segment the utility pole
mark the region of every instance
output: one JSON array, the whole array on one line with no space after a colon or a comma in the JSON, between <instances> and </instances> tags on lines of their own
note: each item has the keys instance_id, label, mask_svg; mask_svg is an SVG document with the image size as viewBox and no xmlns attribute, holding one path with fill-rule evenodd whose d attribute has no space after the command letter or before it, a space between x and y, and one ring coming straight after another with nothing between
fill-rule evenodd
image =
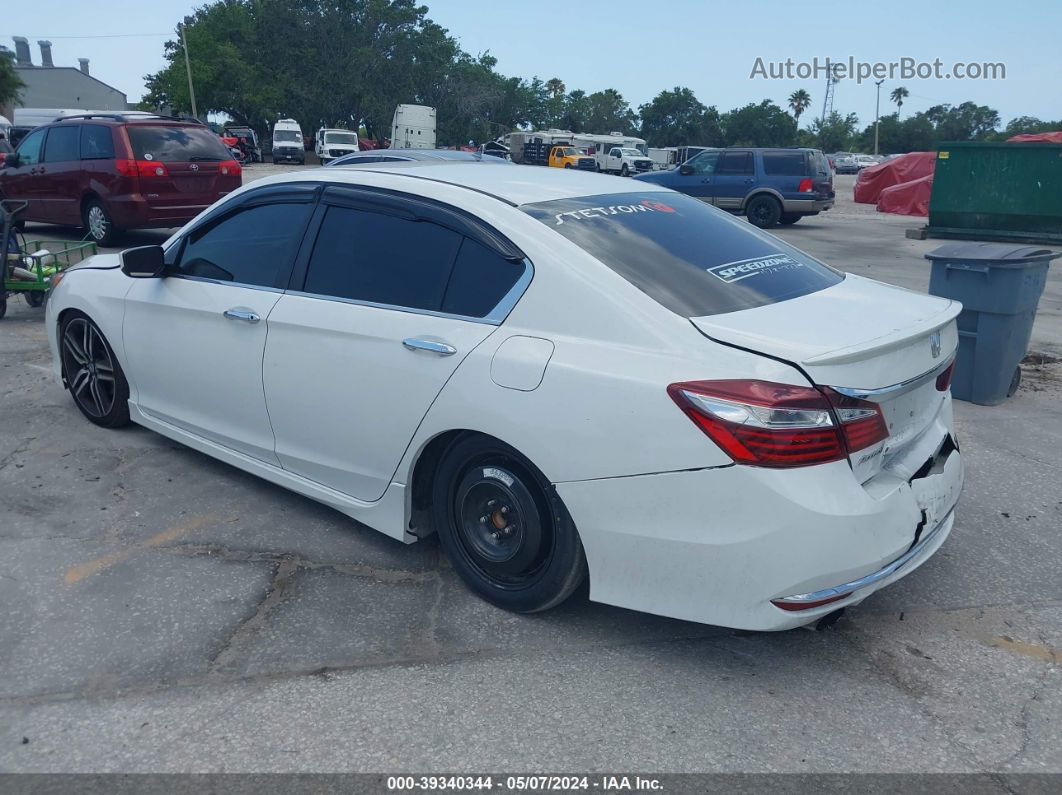
<instances>
[{"instance_id":1,"label":"utility pole","mask_svg":"<svg viewBox=\"0 0 1062 795\"><path fill-rule=\"evenodd\" d=\"M184 54L192 112L193 117L198 118L197 108L196 103L192 79L192 75L190 65L189 52L186 39L185 26L182 21L179 26Z\"/></svg>"},{"instance_id":2,"label":"utility pole","mask_svg":"<svg viewBox=\"0 0 1062 795\"><path fill-rule=\"evenodd\" d=\"M879 154L879 134L880 100L880 89L885 78L875 82L877 88L875 122L874 156Z\"/></svg>"}]
</instances>

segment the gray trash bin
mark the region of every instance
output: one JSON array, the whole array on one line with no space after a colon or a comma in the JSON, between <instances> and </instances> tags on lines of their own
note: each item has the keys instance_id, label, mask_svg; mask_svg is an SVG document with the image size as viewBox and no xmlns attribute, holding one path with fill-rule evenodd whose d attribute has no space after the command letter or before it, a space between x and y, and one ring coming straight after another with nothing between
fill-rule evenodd
<instances>
[{"instance_id":1,"label":"gray trash bin","mask_svg":"<svg viewBox=\"0 0 1062 795\"><path fill-rule=\"evenodd\" d=\"M953 397L983 405L996 405L1015 393L1020 382L1020 363L1027 351L1039 299L1043 291L1050 261L1061 255L1047 249L1025 245L997 243L958 242L944 245L924 255L933 263L928 293L961 301L963 309L957 320L959 339L959 347L952 383Z\"/></svg>"}]
</instances>

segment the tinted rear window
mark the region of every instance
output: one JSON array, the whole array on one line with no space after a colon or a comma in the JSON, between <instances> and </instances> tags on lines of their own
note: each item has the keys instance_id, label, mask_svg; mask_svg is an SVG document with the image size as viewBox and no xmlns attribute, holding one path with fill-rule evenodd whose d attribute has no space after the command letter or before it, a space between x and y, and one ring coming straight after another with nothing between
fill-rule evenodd
<instances>
[{"instance_id":1,"label":"tinted rear window","mask_svg":"<svg viewBox=\"0 0 1062 795\"><path fill-rule=\"evenodd\" d=\"M616 194L565 199L526 205L520 208L604 263L668 309L686 317L720 314L766 305L815 292L841 282L843 275L748 223L687 196L670 192Z\"/></svg>"},{"instance_id":2,"label":"tinted rear window","mask_svg":"<svg viewBox=\"0 0 1062 795\"><path fill-rule=\"evenodd\" d=\"M162 126L130 125L126 129L136 159L167 162L222 161L231 159L231 154L225 150L217 136L206 128L187 126Z\"/></svg>"},{"instance_id":3,"label":"tinted rear window","mask_svg":"<svg viewBox=\"0 0 1062 795\"><path fill-rule=\"evenodd\" d=\"M763 152L762 157L765 175L782 176L793 176L802 177L809 176L804 152Z\"/></svg>"}]
</instances>

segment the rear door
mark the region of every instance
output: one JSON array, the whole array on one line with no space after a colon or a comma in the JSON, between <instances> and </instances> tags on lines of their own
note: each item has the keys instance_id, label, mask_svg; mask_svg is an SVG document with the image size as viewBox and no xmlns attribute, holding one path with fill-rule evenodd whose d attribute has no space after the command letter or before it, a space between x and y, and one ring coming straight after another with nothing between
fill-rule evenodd
<instances>
[{"instance_id":1,"label":"rear door","mask_svg":"<svg viewBox=\"0 0 1062 795\"><path fill-rule=\"evenodd\" d=\"M277 464L262 383L262 363L268 318L287 282L313 206L316 186L307 183L298 189L285 187L249 195L240 205L191 229L166 253L172 269L165 279L135 279L125 299L124 341L136 403L144 413L220 445L268 463Z\"/></svg>"},{"instance_id":2,"label":"rear door","mask_svg":"<svg viewBox=\"0 0 1062 795\"><path fill-rule=\"evenodd\" d=\"M330 188L325 192L316 241L296 290L284 294L269 317L263 380L279 458L285 469L363 501L375 501L384 494L413 435L440 390L467 355L494 331L501 318L493 314L531 275L523 259L507 259L475 237L475 224L458 224L434 206L395 198L378 200L366 191Z\"/></svg>"},{"instance_id":3,"label":"rear door","mask_svg":"<svg viewBox=\"0 0 1062 795\"><path fill-rule=\"evenodd\" d=\"M754 153L746 150L725 150L720 153L720 157L715 170L712 189L713 203L720 208L730 210L740 209L743 205L745 197L756 183Z\"/></svg>"},{"instance_id":4,"label":"rear door","mask_svg":"<svg viewBox=\"0 0 1062 795\"><path fill-rule=\"evenodd\" d=\"M60 224L80 225L81 176L80 153L80 125L65 122L51 128L45 147L42 167L45 171L39 196L41 219Z\"/></svg>"},{"instance_id":5,"label":"rear door","mask_svg":"<svg viewBox=\"0 0 1062 795\"><path fill-rule=\"evenodd\" d=\"M125 129L134 158L138 163L140 186L146 201L157 217L190 218L241 185L242 180L239 169L217 136L204 126L185 124L168 125L135 123L127 125Z\"/></svg>"}]
</instances>

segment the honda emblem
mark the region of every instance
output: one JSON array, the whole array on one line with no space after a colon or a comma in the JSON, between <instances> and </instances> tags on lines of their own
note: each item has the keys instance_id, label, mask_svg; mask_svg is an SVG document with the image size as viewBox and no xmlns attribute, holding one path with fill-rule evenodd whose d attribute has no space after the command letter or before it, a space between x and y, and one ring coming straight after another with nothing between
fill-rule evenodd
<instances>
[{"instance_id":1,"label":"honda emblem","mask_svg":"<svg viewBox=\"0 0 1062 795\"><path fill-rule=\"evenodd\" d=\"M198 171L199 170L199 166L197 164L193 163L191 164L190 165L190 170L194 171ZM937 334L939 340L939 333L938 335Z\"/></svg>"}]
</instances>

